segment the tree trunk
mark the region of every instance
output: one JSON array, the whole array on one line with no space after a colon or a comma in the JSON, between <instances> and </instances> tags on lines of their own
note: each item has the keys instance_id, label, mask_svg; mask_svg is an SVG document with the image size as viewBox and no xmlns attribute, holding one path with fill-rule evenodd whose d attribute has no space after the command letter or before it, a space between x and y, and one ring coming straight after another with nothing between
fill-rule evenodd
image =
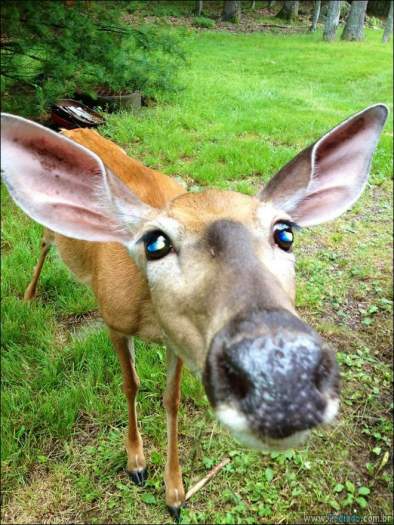
<instances>
[{"instance_id":1,"label":"tree trunk","mask_svg":"<svg viewBox=\"0 0 394 525\"><path fill-rule=\"evenodd\" d=\"M203 0L196 0L195 10L195 14L198 16L201 16L203 9Z\"/></svg>"},{"instance_id":2,"label":"tree trunk","mask_svg":"<svg viewBox=\"0 0 394 525\"><path fill-rule=\"evenodd\" d=\"M341 37L343 40L358 41L362 40L364 35L364 23L366 10L368 1L362 0L353 0L351 7L350 12L347 19L346 24Z\"/></svg>"},{"instance_id":3,"label":"tree trunk","mask_svg":"<svg viewBox=\"0 0 394 525\"><path fill-rule=\"evenodd\" d=\"M251 7L252 10L254 10L256 5L256 1L254 0L252 0Z\"/></svg>"},{"instance_id":4,"label":"tree trunk","mask_svg":"<svg viewBox=\"0 0 394 525\"><path fill-rule=\"evenodd\" d=\"M390 5L388 16L385 27L382 42L383 40L383 44L388 42L393 31L393 0L391 0Z\"/></svg>"},{"instance_id":5,"label":"tree trunk","mask_svg":"<svg viewBox=\"0 0 394 525\"><path fill-rule=\"evenodd\" d=\"M276 16L279 18L284 19L290 21L296 17L298 16L299 1L289 0L290 1L285 1L282 8Z\"/></svg>"},{"instance_id":6,"label":"tree trunk","mask_svg":"<svg viewBox=\"0 0 394 525\"><path fill-rule=\"evenodd\" d=\"M330 0L328 4L328 8L323 35L323 39L327 41L331 41L335 39L337 26L338 27L340 15L340 10L341 0Z\"/></svg>"},{"instance_id":7,"label":"tree trunk","mask_svg":"<svg viewBox=\"0 0 394 525\"><path fill-rule=\"evenodd\" d=\"M314 5L313 13L313 17L312 24L310 30L311 32L315 32L317 27L318 20L320 15L321 1L322 0L315 0Z\"/></svg>"},{"instance_id":8,"label":"tree trunk","mask_svg":"<svg viewBox=\"0 0 394 525\"><path fill-rule=\"evenodd\" d=\"M222 16L222 20L224 21L239 22L240 18L241 10L240 0L225 0L224 3Z\"/></svg>"}]
</instances>

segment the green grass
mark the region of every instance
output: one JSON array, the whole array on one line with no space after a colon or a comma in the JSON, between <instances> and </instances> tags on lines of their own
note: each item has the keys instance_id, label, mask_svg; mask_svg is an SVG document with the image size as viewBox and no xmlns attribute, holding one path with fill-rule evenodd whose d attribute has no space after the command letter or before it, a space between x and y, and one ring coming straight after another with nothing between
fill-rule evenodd
<instances>
[{"instance_id":1,"label":"green grass","mask_svg":"<svg viewBox=\"0 0 394 525\"><path fill-rule=\"evenodd\" d=\"M180 448L186 488L226 455L232 462L190 501L182 516L185 523L236 523L299 522L305 515L350 514L388 515L392 513L390 459L391 415L391 261L392 211L391 157L392 125L387 124L373 164L371 183L355 208L334 223L304 231L297 236L298 304L301 315L338 349L343 385L341 418L334 428L317 430L305 449L279 454L263 455L243 449L215 422L200 384L188 372L184 376L180 417ZM43 272L37 301L29 305L20 301L37 256L41 229L17 210L3 190L2 285L3 308L2 335L2 386L3 522L170 523L164 504L163 472L166 438L161 396L164 380L164 348L137 342L137 364L142 383L139 398L140 422L151 476L144 491L130 484L124 471L126 458L122 443L126 420L126 403L122 393L120 371L104 328L91 319L95 304L91 292L73 280L55 253L51 254ZM389 46L380 45L380 33L368 31L365 43L322 43L320 34L309 35L231 34L210 32L192 33L188 41L190 67L184 73L184 91L138 113L112 115L101 131L148 165L184 179L191 188L212 186L252 193L297 152L347 116L379 100L392 106L392 53Z\"/></svg>"}]
</instances>

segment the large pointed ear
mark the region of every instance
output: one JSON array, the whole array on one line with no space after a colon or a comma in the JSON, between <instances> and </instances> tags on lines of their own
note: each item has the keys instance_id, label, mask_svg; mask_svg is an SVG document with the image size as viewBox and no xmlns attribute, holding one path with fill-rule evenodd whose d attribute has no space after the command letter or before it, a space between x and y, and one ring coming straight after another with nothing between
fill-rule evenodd
<instances>
[{"instance_id":1,"label":"large pointed ear","mask_svg":"<svg viewBox=\"0 0 394 525\"><path fill-rule=\"evenodd\" d=\"M361 194L367 182L372 157L389 111L386 106L379 104L370 107L348 119L330 131L314 144L303 151L273 177L259 195L260 200L271 202L275 207L280 208L290 215L301 226L314 225L337 217L354 204Z\"/></svg>"},{"instance_id":2,"label":"large pointed ear","mask_svg":"<svg viewBox=\"0 0 394 525\"><path fill-rule=\"evenodd\" d=\"M133 238L133 233L142 221L149 217L154 210L139 200L120 180L106 169L98 156L84 147L61 135L42 126L20 117L2 113L1 118L1 151L2 177L13 199L31 218L57 232L69 237L92 241L115 241L125 244Z\"/></svg>"}]
</instances>

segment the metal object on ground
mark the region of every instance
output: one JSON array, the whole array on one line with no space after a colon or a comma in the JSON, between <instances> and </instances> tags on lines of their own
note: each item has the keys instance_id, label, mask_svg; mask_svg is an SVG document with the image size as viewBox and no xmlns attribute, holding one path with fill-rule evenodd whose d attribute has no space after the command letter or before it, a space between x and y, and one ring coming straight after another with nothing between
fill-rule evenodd
<instances>
[{"instance_id":1,"label":"metal object on ground","mask_svg":"<svg viewBox=\"0 0 394 525\"><path fill-rule=\"evenodd\" d=\"M60 99L52 106L51 119L53 123L60 127L68 129L89 127L88 128L96 127L104 123L104 119L101 115L80 102L70 99Z\"/></svg>"}]
</instances>

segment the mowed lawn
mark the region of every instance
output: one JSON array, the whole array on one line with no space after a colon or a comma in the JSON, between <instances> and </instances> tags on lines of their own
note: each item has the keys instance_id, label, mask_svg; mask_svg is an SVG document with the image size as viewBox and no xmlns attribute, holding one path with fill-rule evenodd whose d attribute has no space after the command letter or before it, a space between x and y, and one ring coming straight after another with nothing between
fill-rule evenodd
<instances>
[{"instance_id":1,"label":"mowed lawn","mask_svg":"<svg viewBox=\"0 0 394 525\"><path fill-rule=\"evenodd\" d=\"M337 348L342 374L342 404L338 425L316 431L304 449L265 455L242 448L214 419L201 385L187 371L184 375L180 421L180 450L186 488L191 486L226 455L232 460L218 476L192 498L183 512L183 523L233 523L302 522L310 515L345 514L391 515L391 442L392 224L392 119L385 127L373 164L371 179L364 196L351 211L333 223L298 232L296 241L298 294L297 302L301 315ZM138 400L139 418L149 470L149 481L143 490L128 481L123 441L127 412L118 364L90 291L74 280L53 250L44 269L36 300L28 305L21 300L37 258L41 229L15 207L2 187L3 220L2 259L2 429L3 523L170 523L165 506L163 477L166 443L165 418L161 403L165 372L165 349L137 341L137 368L142 381ZM187 38L189 65L182 75L183 90L138 113L112 115L101 131L147 165L182 178L193 191L210 186L253 193L300 150L349 115L373 103L384 102L392 108L392 46L380 44L381 33L368 31L365 43L323 43L318 35L240 34L191 31Z\"/></svg>"}]
</instances>

